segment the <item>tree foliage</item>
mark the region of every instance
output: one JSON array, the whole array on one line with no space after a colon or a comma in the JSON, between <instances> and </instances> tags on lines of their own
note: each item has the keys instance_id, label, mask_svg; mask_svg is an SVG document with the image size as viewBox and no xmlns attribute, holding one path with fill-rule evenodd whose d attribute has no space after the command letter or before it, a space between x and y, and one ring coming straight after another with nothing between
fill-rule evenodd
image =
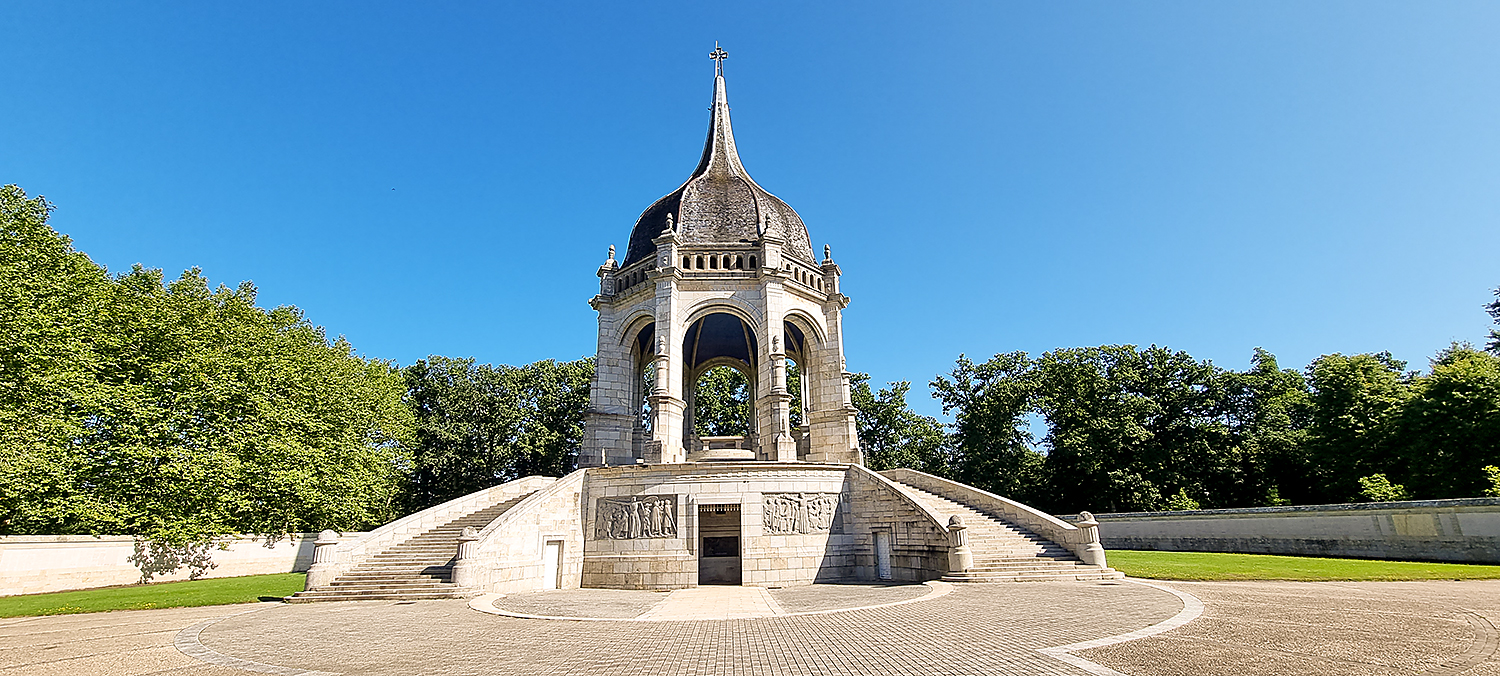
<instances>
[{"instance_id":1,"label":"tree foliage","mask_svg":"<svg viewBox=\"0 0 1500 676\"><path fill-rule=\"evenodd\" d=\"M569 362L541 361L522 366L476 364L474 360L431 356L404 369L408 402L416 416L414 467L407 506L413 512L494 485L529 475L561 476L576 467L594 364L592 357Z\"/></svg>"},{"instance_id":2,"label":"tree foliage","mask_svg":"<svg viewBox=\"0 0 1500 676\"><path fill-rule=\"evenodd\" d=\"M752 405L750 399L749 382L739 370L726 366L716 366L706 370L694 384L694 430L701 436L744 436L750 433Z\"/></svg>"},{"instance_id":3,"label":"tree foliage","mask_svg":"<svg viewBox=\"0 0 1500 676\"><path fill-rule=\"evenodd\" d=\"M0 190L0 342L0 533L127 533L169 543L184 543L223 533L281 534L330 528L352 530L384 522L394 515L408 462L413 418L402 402L402 379L390 363L359 358L342 338L331 341L295 307L258 308L253 284L213 288L196 268L168 283L160 271L139 267L114 277L46 224L52 208L42 197L29 198L15 185Z\"/></svg>"},{"instance_id":4,"label":"tree foliage","mask_svg":"<svg viewBox=\"0 0 1500 676\"><path fill-rule=\"evenodd\" d=\"M1035 403L1036 383L1029 376L1032 363L1023 351L998 355L983 364L975 364L962 354L948 377L938 376L930 384L934 397L940 400L946 413L954 416L952 452L947 474L955 479L989 491L1023 500L1039 499L1045 480L1041 455L1031 449L1032 437L1025 419Z\"/></svg>"},{"instance_id":5,"label":"tree foliage","mask_svg":"<svg viewBox=\"0 0 1500 676\"><path fill-rule=\"evenodd\" d=\"M1496 300L1486 305L1485 310L1492 318L1495 324L1500 325L1500 287L1497 287L1493 292L1496 297ZM1500 327L1492 327L1489 331L1489 341L1486 346L1486 349L1493 354L1500 355Z\"/></svg>"},{"instance_id":6,"label":"tree foliage","mask_svg":"<svg viewBox=\"0 0 1500 676\"><path fill-rule=\"evenodd\" d=\"M1454 345L1432 360L1430 375L1415 380L1410 396L1395 417L1391 453L1397 458L1390 470L1400 473L1410 490L1423 498L1452 498L1477 496L1489 487L1482 467L1500 464L1500 357L1463 345Z\"/></svg>"},{"instance_id":7,"label":"tree foliage","mask_svg":"<svg viewBox=\"0 0 1500 676\"><path fill-rule=\"evenodd\" d=\"M943 475L949 474L951 449L943 425L932 417L920 415L910 410L906 399L911 384L905 381L889 383L889 387L872 392L867 374L851 374L851 398L856 410L857 433L866 465L875 471L903 467Z\"/></svg>"}]
</instances>

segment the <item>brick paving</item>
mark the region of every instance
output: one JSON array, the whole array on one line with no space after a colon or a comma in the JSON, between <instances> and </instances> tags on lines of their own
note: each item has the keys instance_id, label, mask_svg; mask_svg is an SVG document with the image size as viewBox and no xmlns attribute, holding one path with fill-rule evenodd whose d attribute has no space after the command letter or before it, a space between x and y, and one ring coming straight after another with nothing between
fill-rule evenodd
<instances>
[{"instance_id":1,"label":"brick paving","mask_svg":"<svg viewBox=\"0 0 1500 676\"><path fill-rule=\"evenodd\" d=\"M492 602L493 606L500 610L523 614L545 616L629 619L637 617L649 611L666 599L668 592L633 590L589 589L539 591L507 595Z\"/></svg>"},{"instance_id":2,"label":"brick paving","mask_svg":"<svg viewBox=\"0 0 1500 676\"><path fill-rule=\"evenodd\" d=\"M1138 629L1176 614L1182 603L1168 593L1138 585L1074 582L965 586L942 598L904 605L824 615L776 617L750 620L662 622L600 622L525 620L475 613L460 602L434 601L403 605L372 603L289 606L232 618L203 631L203 644L230 656L258 655L275 664L351 674L634 674L667 676L709 674L1073 674L1083 673L1034 650Z\"/></svg>"},{"instance_id":3,"label":"brick paving","mask_svg":"<svg viewBox=\"0 0 1500 676\"><path fill-rule=\"evenodd\" d=\"M819 584L783 588L769 591L772 597L788 613L808 612L871 606L920 598L933 592L932 588L916 584L890 584L882 585L860 584Z\"/></svg>"},{"instance_id":4,"label":"brick paving","mask_svg":"<svg viewBox=\"0 0 1500 676\"><path fill-rule=\"evenodd\" d=\"M367 602L272 606L223 619L200 632L204 646L225 655L276 665L346 674L636 674L647 675L744 674L1085 674L1082 670L1038 653L1037 649L1110 636L1152 625L1176 614L1183 604L1167 592L1127 583L1056 582L959 585L947 596L909 604L829 614L726 621L614 622L527 620L477 613L458 600L405 603ZM1135 676L1178 674L1412 674L1500 676L1495 625L1500 623L1500 581L1405 583L1169 583L1205 601L1202 618L1158 636L1078 653L1113 670ZM181 628L244 611L247 607L214 607L0 620L0 676L95 674L102 676L226 676L251 672L196 662L171 646Z\"/></svg>"}]
</instances>

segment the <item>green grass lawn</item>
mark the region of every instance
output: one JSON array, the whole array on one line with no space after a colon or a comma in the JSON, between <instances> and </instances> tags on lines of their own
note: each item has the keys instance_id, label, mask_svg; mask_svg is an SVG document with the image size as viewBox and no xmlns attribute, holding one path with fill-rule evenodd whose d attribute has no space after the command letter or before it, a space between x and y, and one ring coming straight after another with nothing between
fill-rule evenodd
<instances>
[{"instance_id":1,"label":"green grass lawn","mask_svg":"<svg viewBox=\"0 0 1500 676\"><path fill-rule=\"evenodd\" d=\"M303 589L305 577L304 573L287 573L152 584L4 597L0 597L0 617L51 615L110 611L218 605L255 602L265 597L283 597Z\"/></svg>"},{"instance_id":2,"label":"green grass lawn","mask_svg":"<svg viewBox=\"0 0 1500 676\"><path fill-rule=\"evenodd\" d=\"M1107 552L1108 565L1132 577L1177 580L1225 581L1242 580L1360 581L1434 580L1500 579L1500 566L1488 565L1345 559L1226 553L1111 550Z\"/></svg>"}]
</instances>

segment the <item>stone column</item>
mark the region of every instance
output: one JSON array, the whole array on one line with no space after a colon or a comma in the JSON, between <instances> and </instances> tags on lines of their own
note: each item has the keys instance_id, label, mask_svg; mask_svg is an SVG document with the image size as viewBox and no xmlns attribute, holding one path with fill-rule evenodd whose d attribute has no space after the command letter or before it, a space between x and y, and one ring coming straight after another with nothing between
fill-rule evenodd
<instances>
[{"instance_id":1,"label":"stone column","mask_svg":"<svg viewBox=\"0 0 1500 676\"><path fill-rule=\"evenodd\" d=\"M578 461L580 467L628 463L633 457L634 406L631 402L630 372L633 366L629 346L623 344L618 334L625 328L619 325L621 318L615 313L617 264L611 245L609 259L599 269L600 293L589 302L599 312L597 349L594 375L591 383L589 407L585 419L585 433Z\"/></svg>"},{"instance_id":2,"label":"stone column","mask_svg":"<svg viewBox=\"0 0 1500 676\"><path fill-rule=\"evenodd\" d=\"M680 274L676 266L677 251L675 234L670 215L664 233L653 241L657 246L658 269L655 278L657 286L655 310L656 354L655 358L656 372L655 389L650 398L653 414L652 440L647 443L644 451L647 463L679 463L685 461L683 417L685 406L683 398L683 362L681 340L683 329L679 315L677 285Z\"/></svg>"},{"instance_id":3,"label":"stone column","mask_svg":"<svg viewBox=\"0 0 1500 676\"><path fill-rule=\"evenodd\" d=\"M325 587L332 583L336 575L334 564L336 556L335 550L339 540L339 534L332 530L322 530L315 541L314 560L307 573L305 584L305 590L312 590L316 588Z\"/></svg>"}]
</instances>

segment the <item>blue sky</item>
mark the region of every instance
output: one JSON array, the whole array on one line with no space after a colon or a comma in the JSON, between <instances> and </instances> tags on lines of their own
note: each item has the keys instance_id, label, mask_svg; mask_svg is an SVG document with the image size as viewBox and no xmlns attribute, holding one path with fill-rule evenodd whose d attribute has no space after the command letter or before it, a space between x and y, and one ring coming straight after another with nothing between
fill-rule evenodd
<instances>
[{"instance_id":1,"label":"blue sky","mask_svg":"<svg viewBox=\"0 0 1500 676\"><path fill-rule=\"evenodd\" d=\"M738 147L751 174L802 214L817 248L828 242L845 273L847 365L880 381L912 379L919 411L937 413L921 386L958 356L1108 343L1162 344L1237 369L1262 345L1296 368L1324 353L1389 350L1418 366L1452 340L1481 341L1490 323L1482 310L1500 276L1500 3L1217 3L521 3L23 3L0 4L0 178L57 203L53 225L116 272L138 263L175 272L196 265L220 283L256 282L264 305L293 304L367 355L409 363L431 353L509 363L592 354L596 316L588 306L608 244L623 246L640 211L684 180L698 159L710 103L713 41L722 42Z\"/></svg>"}]
</instances>

